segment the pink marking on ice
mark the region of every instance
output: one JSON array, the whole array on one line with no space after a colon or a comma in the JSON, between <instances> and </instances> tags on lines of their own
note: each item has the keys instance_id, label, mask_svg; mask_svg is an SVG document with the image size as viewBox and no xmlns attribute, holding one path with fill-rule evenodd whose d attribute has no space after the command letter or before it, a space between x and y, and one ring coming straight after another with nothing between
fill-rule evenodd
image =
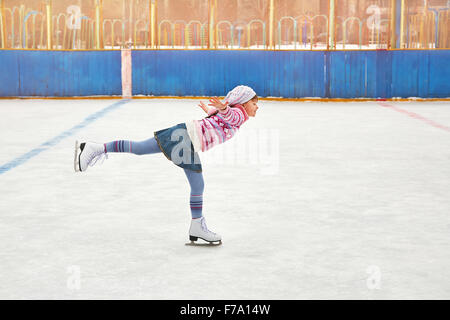
<instances>
[{"instance_id":1,"label":"pink marking on ice","mask_svg":"<svg viewBox=\"0 0 450 320\"><path fill-rule=\"evenodd\" d=\"M402 109L393 105L383 102L378 101L378 104L383 107L389 108L393 110L406 115L410 117L421 121L427 123L427 124L440 129L450 132L450 127L445 126L430 119L428 119L416 113Z\"/></svg>"}]
</instances>

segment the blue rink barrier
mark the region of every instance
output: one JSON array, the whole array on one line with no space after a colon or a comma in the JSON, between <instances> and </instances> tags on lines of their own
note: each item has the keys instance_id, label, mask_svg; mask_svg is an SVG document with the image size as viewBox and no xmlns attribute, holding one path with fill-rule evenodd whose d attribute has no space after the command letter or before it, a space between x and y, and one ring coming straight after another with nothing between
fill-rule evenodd
<instances>
[{"instance_id":1,"label":"blue rink barrier","mask_svg":"<svg viewBox=\"0 0 450 320\"><path fill-rule=\"evenodd\" d=\"M132 95L157 96L222 96L236 85L245 84L253 87L259 96L293 98L313 97L322 98L391 98L395 97L450 98L450 50L422 50L292 51L217 50L133 50L132 55ZM60 51L0 50L0 96L12 97L35 96L58 97L122 95L121 51Z\"/></svg>"},{"instance_id":2,"label":"blue rink barrier","mask_svg":"<svg viewBox=\"0 0 450 320\"><path fill-rule=\"evenodd\" d=\"M27 50L0 50L0 96L19 97L37 96L41 97L65 97L107 95L122 95L121 78L121 51L49 51Z\"/></svg>"},{"instance_id":3,"label":"blue rink barrier","mask_svg":"<svg viewBox=\"0 0 450 320\"><path fill-rule=\"evenodd\" d=\"M153 50L155 51L133 51L133 95L178 96L222 96L236 85L246 84L254 88L258 95L265 97L299 98L306 97L333 98L389 98L398 97L445 98L450 97L450 50L435 50L319 51L255 51L249 50L229 51L225 50L187 51Z\"/></svg>"}]
</instances>

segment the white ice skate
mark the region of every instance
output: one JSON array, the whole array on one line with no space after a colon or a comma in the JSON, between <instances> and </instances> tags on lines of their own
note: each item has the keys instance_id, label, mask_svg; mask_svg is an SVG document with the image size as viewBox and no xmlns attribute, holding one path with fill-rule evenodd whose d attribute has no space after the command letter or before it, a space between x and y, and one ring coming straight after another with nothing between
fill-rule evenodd
<instances>
[{"instance_id":1,"label":"white ice skate","mask_svg":"<svg viewBox=\"0 0 450 320\"><path fill-rule=\"evenodd\" d=\"M220 235L212 232L208 229L206 225L205 219L206 218L202 217L197 219L192 219L190 228L189 233L189 237L191 242L185 245L220 245L222 244ZM199 238L204 240L208 243L195 243Z\"/></svg>"},{"instance_id":2,"label":"white ice skate","mask_svg":"<svg viewBox=\"0 0 450 320\"><path fill-rule=\"evenodd\" d=\"M96 164L98 160L108 158L107 154L104 151L104 145L95 143L88 142L79 144L76 140L75 145L74 168L76 172L83 172L87 170L89 166L92 166Z\"/></svg>"}]
</instances>

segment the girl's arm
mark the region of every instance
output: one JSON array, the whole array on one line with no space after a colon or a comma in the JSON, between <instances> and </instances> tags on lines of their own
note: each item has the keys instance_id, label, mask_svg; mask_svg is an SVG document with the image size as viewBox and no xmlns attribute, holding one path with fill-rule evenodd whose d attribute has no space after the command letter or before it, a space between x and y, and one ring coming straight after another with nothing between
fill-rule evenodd
<instances>
[{"instance_id":1,"label":"girl's arm","mask_svg":"<svg viewBox=\"0 0 450 320\"><path fill-rule=\"evenodd\" d=\"M218 110L217 109L213 107L214 108L208 108L201 100L200 103L197 105L201 107L204 112L208 114L208 116L209 116L218 112Z\"/></svg>"},{"instance_id":2,"label":"girl's arm","mask_svg":"<svg viewBox=\"0 0 450 320\"><path fill-rule=\"evenodd\" d=\"M211 103L207 105L214 107L212 108L208 108L201 100L200 103L197 105L202 108L203 111L209 115L216 113L218 111L222 113L226 112L228 106L228 102L226 100L225 103L221 103L219 99L215 97L211 98L210 98L209 102L211 102Z\"/></svg>"},{"instance_id":3,"label":"girl's arm","mask_svg":"<svg viewBox=\"0 0 450 320\"><path fill-rule=\"evenodd\" d=\"M217 97L214 97L210 98L209 102L211 102L211 103L207 105L212 106L214 107L222 113L226 112L226 111L228 107L228 101L225 101L223 104Z\"/></svg>"},{"instance_id":4,"label":"girl's arm","mask_svg":"<svg viewBox=\"0 0 450 320\"><path fill-rule=\"evenodd\" d=\"M199 104L197 105L200 107L201 107L204 112L208 114L209 113L209 109L201 100Z\"/></svg>"}]
</instances>

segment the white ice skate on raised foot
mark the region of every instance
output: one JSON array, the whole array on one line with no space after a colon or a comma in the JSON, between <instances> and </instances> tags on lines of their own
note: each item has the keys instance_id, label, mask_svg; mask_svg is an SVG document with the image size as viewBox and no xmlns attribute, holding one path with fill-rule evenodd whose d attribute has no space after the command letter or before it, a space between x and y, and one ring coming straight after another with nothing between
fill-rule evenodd
<instances>
[{"instance_id":1,"label":"white ice skate on raised foot","mask_svg":"<svg viewBox=\"0 0 450 320\"><path fill-rule=\"evenodd\" d=\"M83 172L87 170L89 166L92 166L96 164L98 160L108 158L107 154L104 151L104 145L95 143L88 142L79 144L76 140L75 145L74 168L76 172Z\"/></svg>"},{"instance_id":2,"label":"white ice skate on raised foot","mask_svg":"<svg viewBox=\"0 0 450 320\"><path fill-rule=\"evenodd\" d=\"M206 218L202 217L197 219L192 219L190 228L189 233L189 237L191 242L185 245L200 245L213 246L222 244L220 235L212 232L208 229L206 225L205 219ZM207 242L208 243L195 243L199 238Z\"/></svg>"}]
</instances>

